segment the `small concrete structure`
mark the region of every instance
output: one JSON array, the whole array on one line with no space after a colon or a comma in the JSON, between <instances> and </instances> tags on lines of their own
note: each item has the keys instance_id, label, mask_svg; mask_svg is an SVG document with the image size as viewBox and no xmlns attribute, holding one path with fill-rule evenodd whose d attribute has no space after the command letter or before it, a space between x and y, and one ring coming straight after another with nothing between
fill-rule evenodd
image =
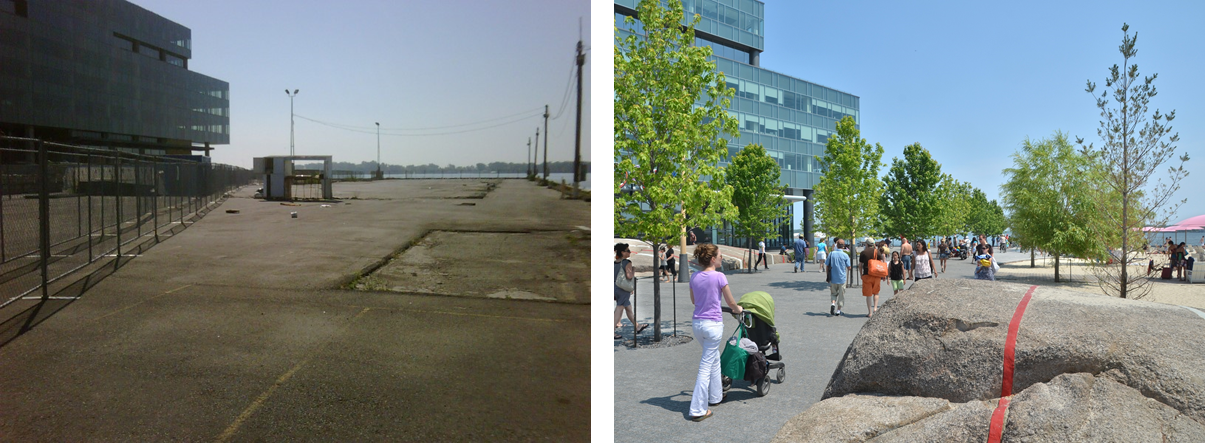
<instances>
[{"instance_id":1,"label":"small concrete structure","mask_svg":"<svg viewBox=\"0 0 1205 443\"><path fill-rule=\"evenodd\" d=\"M263 195L265 199L274 200L293 200L292 189L296 175L294 175L294 160L320 160L324 162L323 172L320 176L323 200L333 200L333 194L331 180L332 156L270 156L254 158L253 173L264 175L263 182L265 186Z\"/></svg>"}]
</instances>

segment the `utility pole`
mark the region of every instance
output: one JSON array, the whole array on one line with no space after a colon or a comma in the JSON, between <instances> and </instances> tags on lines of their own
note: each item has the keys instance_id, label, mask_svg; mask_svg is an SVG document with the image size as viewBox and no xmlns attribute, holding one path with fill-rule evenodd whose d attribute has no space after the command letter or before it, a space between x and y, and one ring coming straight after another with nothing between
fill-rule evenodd
<instances>
[{"instance_id":1,"label":"utility pole","mask_svg":"<svg viewBox=\"0 0 1205 443\"><path fill-rule=\"evenodd\" d=\"M532 138L531 140L530 136L527 144L528 150L526 158L525 156L525 161L527 168L527 176L530 177L532 176L532 151L531 147L532 143Z\"/></svg>"},{"instance_id":2,"label":"utility pole","mask_svg":"<svg viewBox=\"0 0 1205 443\"><path fill-rule=\"evenodd\" d=\"M291 94L287 88L286 93L290 99L290 114L291 119L290 136L290 156L294 156L294 131L295 123L294 116L293 99L299 91L299 89L295 89Z\"/></svg>"},{"instance_id":3,"label":"utility pole","mask_svg":"<svg viewBox=\"0 0 1205 443\"><path fill-rule=\"evenodd\" d=\"M377 180L383 179L383 176L380 159L380 127L379 122L375 122L377 129L378 148L377 165L378 167L376 177Z\"/></svg>"},{"instance_id":4,"label":"utility pole","mask_svg":"<svg viewBox=\"0 0 1205 443\"><path fill-rule=\"evenodd\" d=\"M545 142L544 154L543 175L544 179L547 180L549 175L548 166L547 154L548 146L548 129L547 129L549 114L548 110L549 106L546 103L544 116Z\"/></svg>"},{"instance_id":5,"label":"utility pole","mask_svg":"<svg viewBox=\"0 0 1205 443\"><path fill-rule=\"evenodd\" d=\"M576 122L575 153L573 167L573 177L574 181L573 198L579 198L579 182L584 180L584 175L581 171L581 131L582 109L582 70L585 60L582 41L579 39L576 47L577 51L576 61L577 65L577 105ZM681 250L685 251L685 247Z\"/></svg>"},{"instance_id":6,"label":"utility pole","mask_svg":"<svg viewBox=\"0 0 1205 443\"><path fill-rule=\"evenodd\" d=\"M538 166L539 144L539 127L536 128L535 145L535 156L533 162L533 177L538 175Z\"/></svg>"}]
</instances>

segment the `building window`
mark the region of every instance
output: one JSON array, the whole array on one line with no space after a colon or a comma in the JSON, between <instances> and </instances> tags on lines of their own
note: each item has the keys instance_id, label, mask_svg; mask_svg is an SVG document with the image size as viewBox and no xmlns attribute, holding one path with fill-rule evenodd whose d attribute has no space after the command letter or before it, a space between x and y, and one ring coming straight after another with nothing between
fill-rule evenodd
<instances>
[{"instance_id":1,"label":"building window","mask_svg":"<svg viewBox=\"0 0 1205 443\"><path fill-rule=\"evenodd\" d=\"M160 59L161 57L160 50L156 48L142 44L137 45L139 53L156 59Z\"/></svg>"},{"instance_id":2,"label":"building window","mask_svg":"<svg viewBox=\"0 0 1205 443\"><path fill-rule=\"evenodd\" d=\"M168 63L180 67L187 67L184 59L178 56L169 53L165 53L165 58Z\"/></svg>"},{"instance_id":3,"label":"building window","mask_svg":"<svg viewBox=\"0 0 1205 443\"><path fill-rule=\"evenodd\" d=\"M27 0L0 0L0 12L5 12L22 17L28 17L28 11Z\"/></svg>"}]
</instances>

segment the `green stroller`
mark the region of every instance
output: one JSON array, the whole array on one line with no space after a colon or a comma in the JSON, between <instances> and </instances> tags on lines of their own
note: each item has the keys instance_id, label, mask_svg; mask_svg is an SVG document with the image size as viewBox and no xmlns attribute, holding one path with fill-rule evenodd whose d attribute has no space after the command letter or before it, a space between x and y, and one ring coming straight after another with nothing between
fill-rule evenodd
<instances>
[{"instance_id":1,"label":"green stroller","mask_svg":"<svg viewBox=\"0 0 1205 443\"><path fill-rule=\"evenodd\" d=\"M768 293L761 291L755 291L741 295L738 303L745 311L737 317L740 322L737 329L726 343L721 358L721 366L723 389L725 393L730 389L733 379L740 378L750 382L759 396L768 395L770 388L771 370L777 370L774 378L779 384L785 380L785 363L781 362L781 357L778 349L779 335L774 325L774 301ZM758 350L754 355L738 345L741 338L747 338L755 344ZM731 309L724 307L723 311L731 313Z\"/></svg>"}]
</instances>

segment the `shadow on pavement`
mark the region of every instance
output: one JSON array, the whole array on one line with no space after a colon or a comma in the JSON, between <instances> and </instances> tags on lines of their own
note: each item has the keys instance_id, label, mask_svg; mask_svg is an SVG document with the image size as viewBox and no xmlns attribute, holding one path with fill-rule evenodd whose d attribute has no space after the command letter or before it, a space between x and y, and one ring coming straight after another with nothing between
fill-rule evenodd
<instances>
[{"instance_id":1,"label":"shadow on pavement","mask_svg":"<svg viewBox=\"0 0 1205 443\"><path fill-rule=\"evenodd\" d=\"M671 396L650 398L639 403L660 407L668 411L675 412L681 412L684 418L689 418L690 400L693 392L685 390ZM673 399L681 397L685 397L685 401Z\"/></svg>"},{"instance_id":2,"label":"shadow on pavement","mask_svg":"<svg viewBox=\"0 0 1205 443\"><path fill-rule=\"evenodd\" d=\"M782 282L773 282L766 285L770 287L784 289L792 289L798 291L817 291L829 289L829 284L824 282L794 281L786 281Z\"/></svg>"}]
</instances>

